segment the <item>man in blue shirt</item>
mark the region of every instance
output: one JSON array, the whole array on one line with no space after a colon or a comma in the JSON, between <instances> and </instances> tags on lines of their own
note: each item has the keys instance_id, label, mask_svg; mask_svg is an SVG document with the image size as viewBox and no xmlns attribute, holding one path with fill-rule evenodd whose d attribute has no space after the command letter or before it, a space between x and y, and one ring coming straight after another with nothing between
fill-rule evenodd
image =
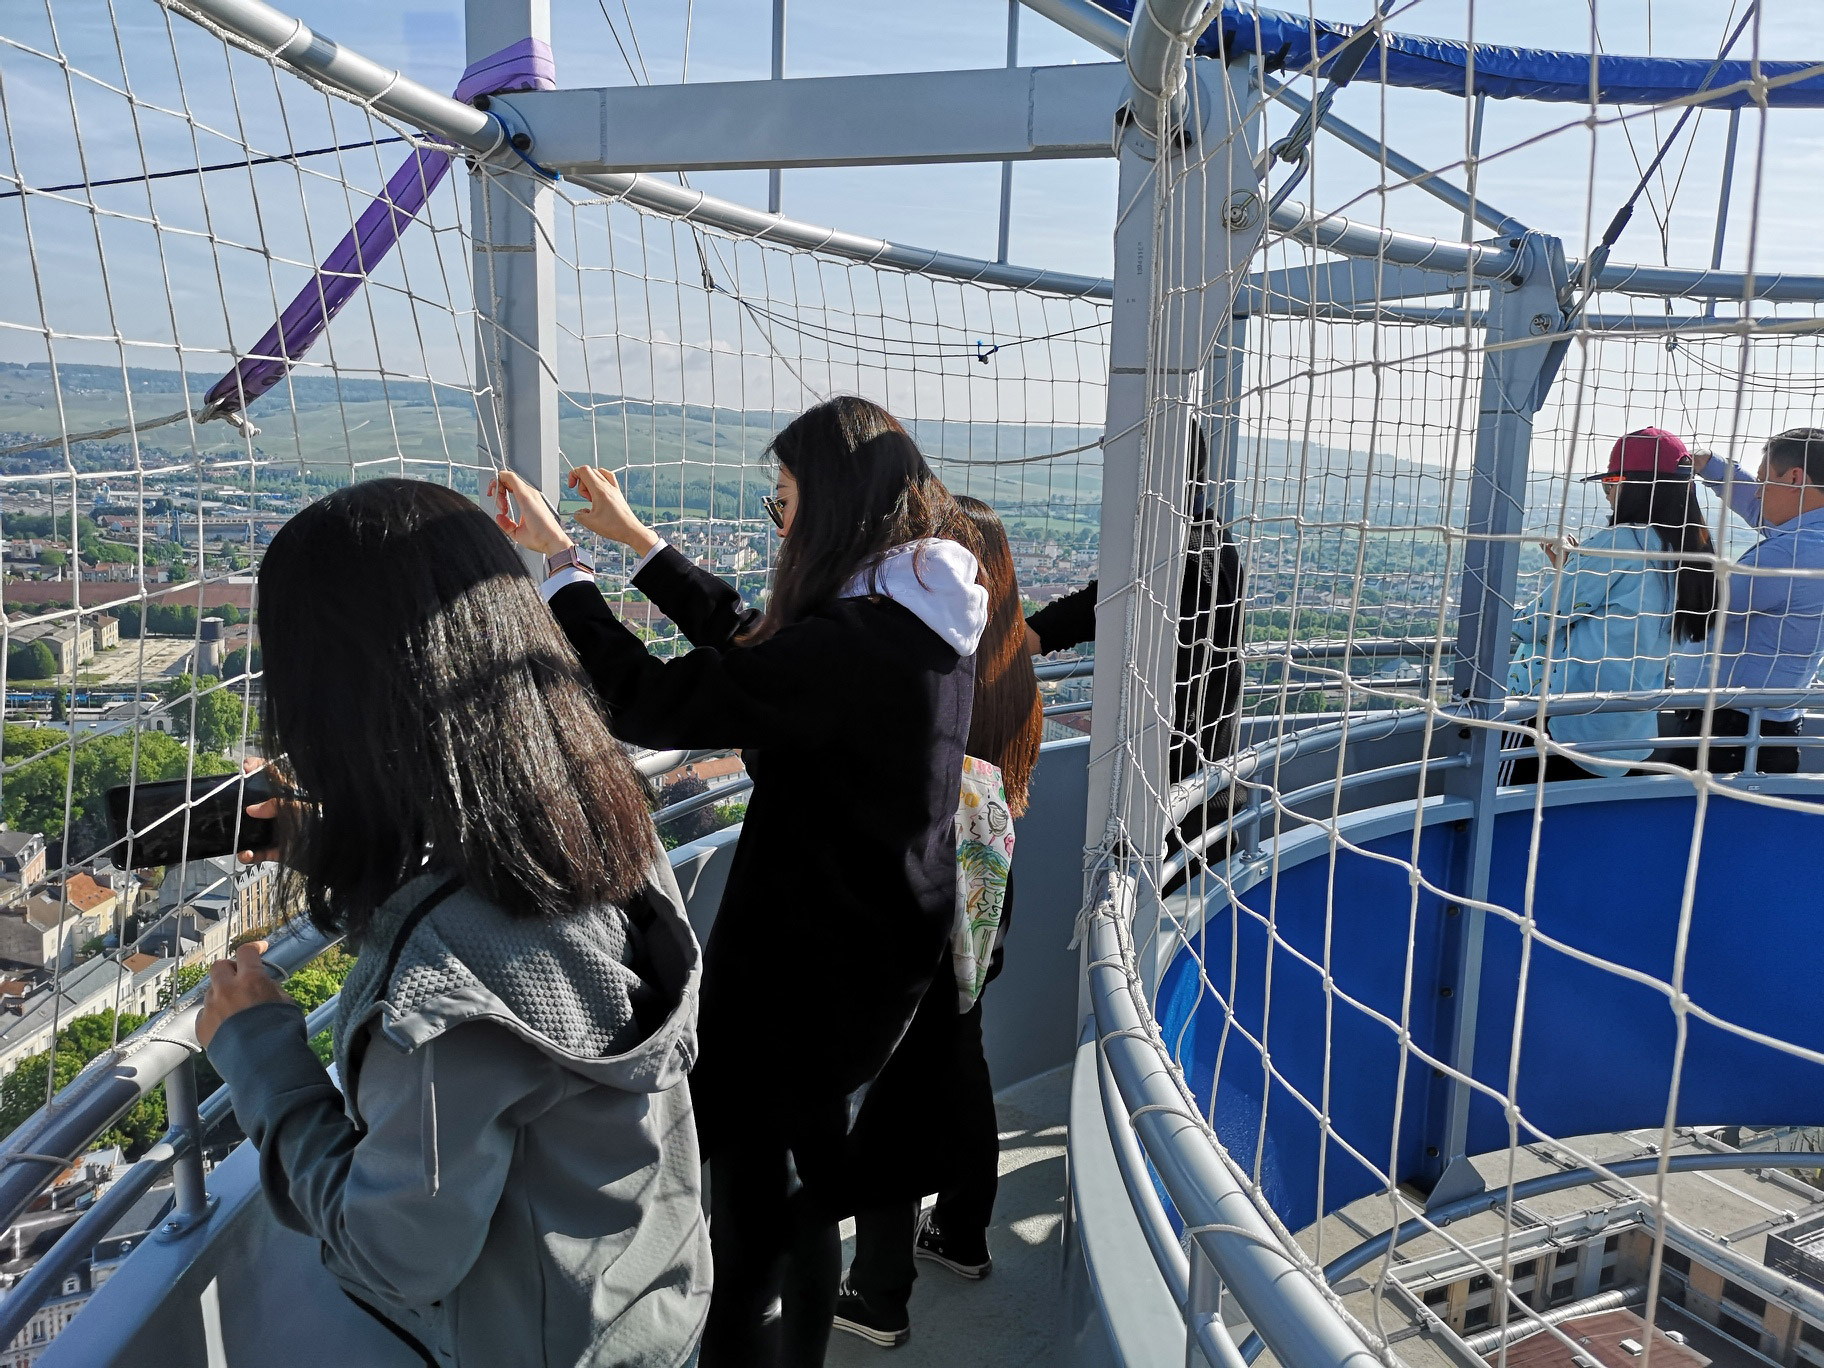
<instances>
[{"instance_id":1,"label":"man in blue shirt","mask_svg":"<svg viewBox=\"0 0 1824 1368\"><path fill-rule=\"evenodd\" d=\"M1684 689L1709 688L1713 669L1717 689L1766 690L1809 687L1824 658L1824 429L1802 428L1782 433L1768 440L1757 478L1713 455L1702 456L1696 473L1725 497L1738 516L1764 530L1762 540L1726 571L1726 602L1705 649L1674 656L1673 684ZM1796 773L1800 757L1797 746L1762 746L1755 768L1764 773ZM1761 735L1786 738L1802 734L1802 718L1797 709L1769 709L1762 714ZM1750 715L1740 709L1718 708L1712 712L1711 736L1746 736ZM1744 768L1745 748L1711 746L1707 765L1712 772L1735 773ZM1674 735L1693 737L1702 734L1705 713L1699 708L1675 712ZM1672 751L1680 763L1692 764L1693 750Z\"/></svg>"}]
</instances>

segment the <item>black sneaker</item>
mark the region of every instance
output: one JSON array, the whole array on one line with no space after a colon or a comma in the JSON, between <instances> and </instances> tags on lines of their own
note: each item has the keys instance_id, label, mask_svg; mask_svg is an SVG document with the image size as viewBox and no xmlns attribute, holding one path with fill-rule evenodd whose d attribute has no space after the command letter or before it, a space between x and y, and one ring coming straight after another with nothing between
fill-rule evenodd
<instances>
[{"instance_id":1,"label":"black sneaker","mask_svg":"<svg viewBox=\"0 0 1824 1368\"><path fill-rule=\"evenodd\" d=\"M895 1348L907 1343L911 1336L908 1312L902 1310L895 1320L871 1307L863 1296L850 1287L846 1274L839 1288L833 1325L834 1329L848 1332L883 1348Z\"/></svg>"},{"instance_id":2,"label":"black sneaker","mask_svg":"<svg viewBox=\"0 0 1824 1368\"><path fill-rule=\"evenodd\" d=\"M962 1277L972 1280L984 1279L992 1271L992 1261L984 1239L979 1238L972 1246L949 1237L938 1227L932 1213L927 1213L919 1228L915 1243L915 1256L936 1262Z\"/></svg>"}]
</instances>

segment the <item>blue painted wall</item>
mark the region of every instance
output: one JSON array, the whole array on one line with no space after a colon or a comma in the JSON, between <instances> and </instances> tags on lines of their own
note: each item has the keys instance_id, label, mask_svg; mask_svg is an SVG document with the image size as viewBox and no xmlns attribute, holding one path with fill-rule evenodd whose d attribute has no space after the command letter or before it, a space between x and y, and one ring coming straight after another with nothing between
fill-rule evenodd
<instances>
[{"instance_id":1,"label":"blue painted wall","mask_svg":"<svg viewBox=\"0 0 1824 1368\"><path fill-rule=\"evenodd\" d=\"M1216 1076L1214 1126L1235 1160L1254 1172L1279 1215L1296 1229L1360 1196L1422 1174L1429 1142L1441 1126L1446 1089L1427 1061L1398 1047L1403 1004L1413 1047L1444 1059L1457 1000L1440 996L1463 917L1407 876L1411 830L1363 842L1365 853L1323 850L1243 895L1254 916L1214 906L1200 935L1178 953L1162 981L1156 1015L1206 1110ZM1515 1090L1521 1141L1661 1124L1679 1033L1667 992L1583 962L1547 940L1665 982L1672 976L1696 800L1683 795L1607 799L1598 784L1544 811L1532 904L1536 927L1521 1001L1522 930L1504 918L1488 916L1474 1076L1506 1094L1517 1009L1524 1007ZM1685 957L1685 990L1691 1002L1733 1024L1824 1054L1824 816L1713 798L1708 806ZM1824 1067L1687 1016L1677 1120L1682 1124L1824 1124ZM1523 907L1533 815L1530 806L1497 819L1492 899L1515 911ZM1430 885L1449 889L1462 831L1448 821L1426 828L1416 864ZM1500 1105L1478 1094L1471 1111L1471 1152L1505 1148L1510 1133ZM1232 995L1233 1017L1197 973L1197 957L1222 997ZM1317 1110L1327 1109L1335 1134L1324 1145ZM1321 968L1327 962L1337 990L1327 1004Z\"/></svg>"}]
</instances>

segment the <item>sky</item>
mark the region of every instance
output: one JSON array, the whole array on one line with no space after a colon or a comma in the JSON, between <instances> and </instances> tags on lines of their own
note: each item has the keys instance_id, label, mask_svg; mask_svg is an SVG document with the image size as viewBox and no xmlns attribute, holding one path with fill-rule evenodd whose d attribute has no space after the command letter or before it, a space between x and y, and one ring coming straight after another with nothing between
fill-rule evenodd
<instances>
[{"instance_id":1,"label":"sky","mask_svg":"<svg viewBox=\"0 0 1824 1368\"><path fill-rule=\"evenodd\" d=\"M750 80L769 74L770 0L554 0L552 27L562 85L628 84L637 78L660 82ZM1589 216L1602 223L1631 185L1632 147L1647 157L1672 120L1662 114L1598 132L1593 186L1590 132L1579 126L1587 109L1494 101L1483 132L1483 194L1522 220L1581 242ZM1406 0L1388 20L1398 31L1522 46L1712 58L1744 6L1715 0L1531 0L1527 3ZM916 3L788 0L786 74L812 76L995 66L1005 61L1007 14L999 0L920 0ZM797 218L992 258L998 222L998 166L788 171L785 209ZM1113 166L1096 162L1026 163L1016 168L1011 256L1016 260L1105 275L1112 236ZM461 4L410 0L395 6L337 0L299 0L299 12L314 26L435 86L451 86L462 65ZM1766 160L1779 174L1761 209L1771 229L1791 239L1767 244L1787 261L1824 262L1824 242L1805 228L1816 212L1791 190L1824 173L1824 111L1776 111L1768 121ZM1335 112L1365 128L1385 127L1389 143L1429 166L1455 163L1464 157L1467 131L1463 101L1430 92L1389 91L1361 82L1340 95ZM1727 115L1713 112L1699 120L1698 140L1669 215L1673 244L1708 255ZM1769 0L1736 51L1786 59L1824 55L1824 7L1806 0ZM1030 11L1021 11L1019 60L1034 65L1107 60L1103 54ZM1313 177L1319 203L1339 203L1368 189L1374 170L1357 154L1325 139ZM764 172L693 176L693 183L728 198L764 205ZM1419 193L1402 192L1416 203L1400 224L1417 231L1452 227L1455 215ZM1307 11L1323 20L1360 21L1369 0L1317 0ZM1626 245L1639 260L1659 258L1658 226L1645 214ZM1753 156L1738 162L1737 223L1752 211ZM1760 137L1759 116L1747 115L1741 135L1746 154ZM1554 128L1564 130L1525 150L1496 154Z\"/></svg>"},{"instance_id":2,"label":"sky","mask_svg":"<svg viewBox=\"0 0 1824 1368\"><path fill-rule=\"evenodd\" d=\"M102 216L66 200L0 201L0 249L27 266L0 302L0 360L42 359L47 318L64 359L110 360L126 339L131 364L161 366L250 345L399 160L397 148L368 149L250 174L231 173L95 192ZM245 157L244 149L275 150L370 138L385 129L245 59L223 62L220 44L146 0L57 0L54 7L17 2L0 25L0 170L35 185ZM1578 257L1630 191L1675 116L1558 105L1489 101L1481 144L1479 195L1532 226L1558 235ZM560 85L762 79L770 61L771 0L552 0ZM788 0L786 74L804 76L996 66L1005 61L1007 10L1001 0ZM1388 19L1398 31L1516 45L1711 58L1746 0L1528 1L1405 0ZM992 258L998 217L998 165L801 170L785 173L784 210L793 217L920 246ZM403 338L433 375L467 367L468 324L421 301L463 297L470 262L455 234L459 175L447 181L416 231L312 358L356 368ZM1744 112L1722 263L1824 273L1813 187L1824 177L1824 111ZM1024 163L1015 168L1010 256L1015 262L1098 276L1109 272L1115 203L1111 160ZM1713 251L1727 114L1702 113L1686 131L1615 252L1618 260L1706 265ZM464 64L462 5L448 0L287 0L317 32L437 88L452 87ZM581 292L627 278L636 252L677 282L676 298L600 307L581 331L643 337L709 327L677 302L699 274L689 241L658 242L653 224L602 235L581 219L565 228ZM1461 216L1412 186L1385 191L1375 163L1323 137L1298 199L1410 232L1459 238ZM1461 164L1468 150L1468 106L1455 97L1357 82L1338 96L1335 111L1428 167ZM1807 0L1767 0L1735 55L1824 59L1824 7ZM1031 64L1103 61L1104 55L1028 11L1020 12L1019 60ZM695 174L693 186L748 204L765 204L764 172ZM969 409L1006 374L955 361L947 411ZM1309 12L1323 19L1361 20L1370 0L1313 0ZM1081 414L1096 381L1084 376L1059 412ZM988 407L989 419L1044 409L1035 400ZM1785 358L1796 373L1816 372L1808 345ZM749 318L737 350L767 356ZM825 304L843 283L825 271L812 296ZM1273 105L1266 137L1282 133L1291 116ZM1024 334L1054 326L1025 319L1005 325ZM949 340L966 346L980 311ZM1654 357L1629 362L1650 379ZM46 54L66 53L75 79Z\"/></svg>"}]
</instances>

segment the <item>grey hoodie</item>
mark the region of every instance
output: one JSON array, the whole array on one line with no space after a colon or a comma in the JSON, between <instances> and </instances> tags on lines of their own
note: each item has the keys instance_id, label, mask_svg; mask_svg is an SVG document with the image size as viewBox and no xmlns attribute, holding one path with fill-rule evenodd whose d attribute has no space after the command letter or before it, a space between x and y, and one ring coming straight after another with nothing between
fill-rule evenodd
<instances>
[{"instance_id":1,"label":"grey hoodie","mask_svg":"<svg viewBox=\"0 0 1824 1368\"><path fill-rule=\"evenodd\" d=\"M345 1099L304 1041L302 1014L287 1004L265 1004L228 1018L208 1054L230 1088L238 1119L261 1156L263 1186L280 1221L322 1240L324 1264L348 1292L449 1368L672 1367L692 1354L708 1304L709 1256L686 1074L694 1059L698 953L670 867L661 857L629 911L610 908L542 922L517 919L432 874L411 881L378 910L343 992L334 1040Z\"/></svg>"}]
</instances>

